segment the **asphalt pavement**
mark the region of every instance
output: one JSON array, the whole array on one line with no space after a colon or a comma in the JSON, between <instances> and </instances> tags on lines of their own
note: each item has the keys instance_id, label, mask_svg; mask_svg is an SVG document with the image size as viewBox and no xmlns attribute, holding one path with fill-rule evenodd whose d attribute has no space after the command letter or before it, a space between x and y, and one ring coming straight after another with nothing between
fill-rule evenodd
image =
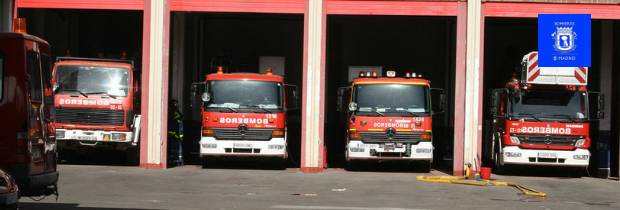
<instances>
[{"instance_id":1,"label":"asphalt pavement","mask_svg":"<svg viewBox=\"0 0 620 210\"><path fill-rule=\"evenodd\" d=\"M44 209L49 210L83 210L88 209L103 210L154 209L211 209L218 210L241 209L350 210L375 210L446 209L620 209L618 198L620 183L616 180L586 177L576 178L557 176L513 175L509 176L491 175L491 180L511 182L546 193L546 198L526 195L515 187L490 185L484 186L427 182L415 180L419 176L451 176L441 171L434 170L429 173L395 170L385 170L374 168L369 171L346 171L341 168L329 168L320 173L301 173L299 168L288 168L284 170L277 170L266 167L224 167L203 169L197 165L191 165L166 169L145 169L127 166L77 165L59 165L60 178L58 186L60 195L41 198L21 197L20 202L20 210Z\"/></svg>"}]
</instances>

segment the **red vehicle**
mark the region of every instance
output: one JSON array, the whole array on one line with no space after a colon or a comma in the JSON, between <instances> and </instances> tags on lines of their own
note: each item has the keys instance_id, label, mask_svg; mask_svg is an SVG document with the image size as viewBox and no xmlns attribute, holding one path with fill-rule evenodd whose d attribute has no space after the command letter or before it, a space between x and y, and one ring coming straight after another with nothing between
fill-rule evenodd
<instances>
[{"instance_id":1,"label":"red vehicle","mask_svg":"<svg viewBox=\"0 0 620 210\"><path fill-rule=\"evenodd\" d=\"M18 202L20 194L19 189L15 181L10 174L0 169L0 209L6 210L13 209L19 209L19 204Z\"/></svg>"},{"instance_id":2,"label":"red vehicle","mask_svg":"<svg viewBox=\"0 0 620 210\"><path fill-rule=\"evenodd\" d=\"M515 76L507 82L505 88L494 89L490 105L492 120L487 123L488 129L487 136L483 142L485 158L494 164L499 173L504 173L505 165L531 165L564 166L571 168L573 176L580 176L583 170L589 164L591 140L589 135L590 127L589 120L603 118L603 94L586 91L588 67L538 67L538 52L531 52L523 57L520 77ZM596 98L593 105L597 106L590 115L590 103L589 98Z\"/></svg>"},{"instance_id":3,"label":"red vehicle","mask_svg":"<svg viewBox=\"0 0 620 210\"><path fill-rule=\"evenodd\" d=\"M384 161L388 160L403 161L421 161L425 163L423 170L430 171L433 157L432 115L443 112L433 112L431 105L431 90L437 90L439 95L439 107L443 107L443 89L431 88L429 80L423 79L414 73L406 73L405 78L395 78L395 71L387 71L388 77L377 77L377 72L360 72L359 77L354 79L350 86L338 88L338 111L344 111L344 101L348 102L347 128L345 157L346 157L346 170L356 169L356 161L367 160Z\"/></svg>"},{"instance_id":4,"label":"red vehicle","mask_svg":"<svg viewBox=\"0 0 620 210\"><path fill-rule=\"evenodd\" d=\"M68 57L58 57L54 69L54 85L56 113L56 135L61 156L71 160L71 154L85 155L94 150L108 149L126 152L127 164L137 165L139 163L138 146L140 127L140 73L134 69L133 61L123 60Z\"/></svg>"},{"instance_id":5,"label":"red vehicle","mask_svg":"<svg viewBox=\"0 0 620 210\"><path fill-rule=\"evenodd\" d=\"M212 158L243 157L255 159L268 159L273 160L276 166L283 169L288 156L287 145L287 111L296 109L296 86L287 84L284 77L272 74L268 69L267 74L225 73L220 69L217 73L207 75L205 82L193 83L192 90L194 99L199 87L204 86L202 97L202 114L201 121L202 127L201 132L200 151L203 167L208 167Z\"/></svg>"},{"instance_id":6,"label":"red vehicle","mask_svg":"<svg viewBox=\"0 0 620 210\"><path fill-rule=\"evenodd\" d=\"M14 177L22 195L35 196L57 194L57 184L59 176L56 165L56 141L53 124L54 116L54 95L52 95L50 46L46 41L31 35L19 33L0 33L0 114L3 118L0 135L0 169L8 172Z\"/></svg>"}]
</instances>

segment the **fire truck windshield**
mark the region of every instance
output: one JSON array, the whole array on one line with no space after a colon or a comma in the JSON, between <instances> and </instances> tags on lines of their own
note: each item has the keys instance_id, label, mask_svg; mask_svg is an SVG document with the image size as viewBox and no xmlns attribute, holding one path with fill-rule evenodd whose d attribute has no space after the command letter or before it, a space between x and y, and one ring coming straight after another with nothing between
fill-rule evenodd
<instances>
[{"instance_id":1,"label":"fire truck windshield","mask_svg":"<svg viewBox=\"0 0 620 210\"><path fill-rule=\"evenodd\" d=\"M223 110L233 111L237 111L237 109L246 109L263 110L266 112L272 112L268 110L281 110L283 107L283 84L279 82L244 80L213 80L207 82L206 91L211 95L211 100L205 103L205 108L226 108Z\"/></svg>"},{"instance_id":2,"label":"fire truck windshield","mask_svg":"<svg viewBox=\"0 0 620 210\"><path fill-rule=\"evenodd\" d=\"M56 70L55 80L58 85L56 92L59 93L68 93L75 92L83 95L100 94L108 95L114 97L125 97L129 95L130 73L129 69L116 67L91 66L69 65L59 65Z\"/></svg>"},{"instance_id":3,"label":"fire truck windshield","mask_svg":"<svg viewBox=\"0 0 620 210\"><path fill-rule=\"evenodd\" d=\"M516 96L510 97L510 115L514 117L528 119L532 119L537 121L562 119L575 122L581 120L587 120L588 116L586 100L587 94L582 91L556 90L546 90L532 89L523 91L520 97Z\"/></svg>"},{"instance_id":4,"label":"fire truck windshield","mask_svg":"<svg viewBox=\"0 0 620 210\"><path fill-rule=\"evenodd\" d=\"M383 114L386 113L407 114L419 115L415 113L430 113L429 94L429 90L428 86L420 85L398 84L364 84L360 85L354 85L353 90L352 101L358 103L358 115L366 113L368 114L377 113Z\"/></svg>"}]
</instances>

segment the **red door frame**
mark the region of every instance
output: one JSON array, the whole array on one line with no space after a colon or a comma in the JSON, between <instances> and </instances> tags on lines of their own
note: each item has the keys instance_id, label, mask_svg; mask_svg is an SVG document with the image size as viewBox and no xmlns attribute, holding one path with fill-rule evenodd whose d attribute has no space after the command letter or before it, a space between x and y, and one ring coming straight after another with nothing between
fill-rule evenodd
<instances>
[{"instance_id":1,"label":"red door frame","mask_svg":"<svg viewBox=\"0 0 620 210\"><path fill-rule=\"evenodd\" d=\"M16 0L15 5L16 8L35 8L58 9L92 9L115 10L143 10L145 4L145 0Z\"/></svg>"},{"instance_id":2,"label":"red door frame","mask_svg":"<svg viewBox=\"0 0 620 210\"><path fill-rule=\"evenodd\" d=\"M485 17L506 17L529 18L537 18L539 14L591 14L593 19L620 19L620 4L567 4L545 3L519 3L497 2L486 2L485 5L486 8Z\"/></svg>"}]
</instances>

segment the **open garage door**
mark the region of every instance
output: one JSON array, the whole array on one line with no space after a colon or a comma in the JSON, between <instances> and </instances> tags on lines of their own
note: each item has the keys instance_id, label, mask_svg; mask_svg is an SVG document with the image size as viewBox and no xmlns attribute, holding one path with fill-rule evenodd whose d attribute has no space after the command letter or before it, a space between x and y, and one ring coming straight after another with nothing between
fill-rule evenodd
<instances>
[{"instance_id":1,"label":"open garage door","mask_svg":"<svg viewBox=\"0 0 620 210\"><path fill-rule=\"evenodd\" d=\"M142 58L143 11L139 10L116 10L70 9L26 8L20 7L17 11L18 17L28 19L28 30L31 34L44 38L53 46L51 54L53 62L60 57L79 57L95 59L124 59L133 64L133 69L140 69ZM111 131L131 133L139 133L132 130L134 115L140 113L139 105L134 101L140 99L139 93L134 96L132 91L131 99L116 103L120 106L111 112L112 108L94 109L82 107L63 108L60 100L56 100L56 119L64 119L67 126L57 126L56 129L70 129L76 126L92 126L83 133L92 137L79 136L72 132L66 132L64 137L57 136L59 143L59 163L130 165L137 165L137 158L138 146L130 143L123 143L111 142ZM76 95L66 92L56 92L56 99L65 97L76 106L78 100L81 105L84 100L100 101L117 100L115 94L126 95L128 91L121 93L103 92L112 95L103 97L91 89L81 89L86 86L74 85L73 89L80 89L83 94ZM108 78L98 76L88 80L82 74L79 80L74 77L61 81L69 81L85 85L106 82ZM126 70L126 85L133 85L139 90L140 71L134 71ZM93 138L102 141L97 143L79 141L79 138ZM60 79L56 79L57 84L62 87L70 84L62 84ZM37 6L23 3L21 6ZM121 119L112 123L110 119ZM37 5L41 8L46 5ZM112 112L117 112L113 117ZM126 115L128 120L124 120Z\"/></svg>"},{"instance_id":2,"label":"open garage door","mask_svg":"<svg viewBox=\"0 0 620 210\"><path fill-rule=\"evenodd\" d=\"M298 86L297 92L301 95L303 60L303 14L234 13L222 12L172 12L171 51L171 63L169 97L178 100L181 110L185 117L184 157L187 161L186 164L202 164L200 148L202 119L201 114L201 102L190 106L190 83L205 81L205 75L216 73L220 65L225 73L264 74L268 68L273 68L274 74L284 76L288 83ZM244 168L270 168L270 162L259 154L232 154L237 150L220 155L212 154L205 159L205 167ZM299 168L301 152L301 112L300 108L288 112L288 146L286 167ZM246 117L241 110L237 113L239 118ZM241 9L231 9L235 11L248 11ZM218 7L207 7L213 9Z\"/></svg>"},{"instance_id":3,"label":"open garage door","mask_svg":"<svg viewBox=\"0 0 620 210\"><path fill-rule=\"evenodd\" d=\"M620 10L618 5L589 4L552 4L530 3L509 3L487 2L484 7L485 21L484 87L485 93L484 106L488 108L489 90L493 88L502 87L509 77L519 69L521 58L527 53L538 50L538 28L537 20L538 14L592 14L592 64L589 71L587 87L589 91L597 91L605 93L608 104L617 103L618 98L617 93L611 91L618 88L612 82L618 77L611 70L613 65L617 65L618 61L613 61L610 56L616 51L617 41L611 38L615 35L614 26L619 22L605 19L620 19ZM588 171L592 176L608 177L610 166L613 175L617 170L618 148L617 144L618 134L610 129L619 126L616 119L617 111L606 108L606 118L599 121L591 121L590 128L591 146L589 150L592 155L590 161ZM488 113L483 113L485 121L484 134L489 133L489 122L490 118Z\"/></svg>"}]
</instances>

